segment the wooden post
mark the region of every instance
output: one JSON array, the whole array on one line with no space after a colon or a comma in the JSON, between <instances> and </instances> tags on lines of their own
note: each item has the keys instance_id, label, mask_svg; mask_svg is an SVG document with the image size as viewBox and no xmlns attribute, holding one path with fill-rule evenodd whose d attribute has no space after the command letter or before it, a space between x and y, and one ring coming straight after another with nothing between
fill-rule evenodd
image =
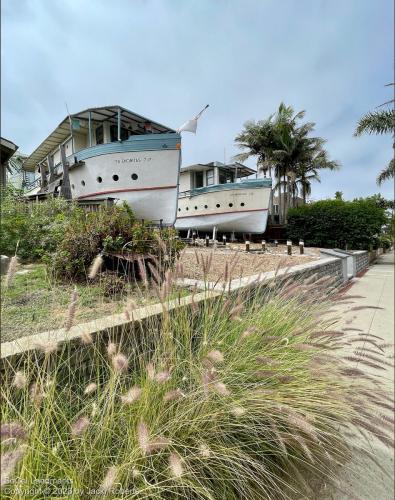
<instances>
[{"instance_id":1,"label":"wooden post","mask_svg":"<svg viewBox=\"0 0 395 500\"><path fill-rule=\"evenodd\" d=\"M250 252L250 241L246 240L245 245L246 252Z\"/></svg>"},{"instance_id":2,"label":"wooden post","mask_svg":"<svg viewBox=\"0 0 395 500\"><path fill-rule=\"evenodd\" d=\"M121 142L121 110L122 109L118 108L117 125L117 131L118 141Z\"/></svg>"},{"instance_id":3,"label":"wooden post","mask_svg":"<svg viewBox=\"0 0 395 500\"><path fill-rule=\"evenodd\" d=\"M63 143L60 147L61 160L63 168L63 173L62 184L60 188L60 196L64 197L64 198L69 200L72 198L71 191L69 175L68 163L66 159L64 144Z\"/></svg>"},{"instance_id":4,"label":"wooden post","mask_svg":"<svg viewBox=\"0 0 395 500\"><path fill-rule=\"evenodd\" d=\"M192 234L193 245L195 246L196 244L196 234L194 231Z\"/></svg>"},{"instance_id":5,"label":"wooden post","mask_svg":"<svg viewBox=\"0 0 395 500\"><path fill-rule=\"evenodd\" d=\"M88 125L89 143L89 147L93 146L92 145L92 125L91 112L89 112L88 117Z\"/></svg>"},{"instance_id":6,"label":"wooden post","mask_svg":"<svg viewBox=\"0 0 395 500\"><path fill-rule=\"evenodd\" d=\"M265 252L266 250L266 241L264 240L262 240L262 251Z\"/></svg>"},{"instance_id":7,"label":"wooden post","mask_svg":"<svg viewBox=\"0 0 395 500\"><path fill-rule=\"evenodd\" d=\"M223 245L226 246L226 235L223 235Z\"/></svg>"},{"instance_id":8,"label":"wooden post","mask_svg":"<svg viewBox=\"0 0 395 500\"><path fill-rule=\"evenodd\" d=\"M54 182L55 178L55 177L53 157L51 154L47 156L47 160L49 171L49 181L47 182L51 183Z\"/></svg>"},{"instance_id":9,"label":"wooden post","mask_svg":"<svg viewBox=\"0 0 395 500\"><path fill-rule=\"evenodd\" d=\"M299 241L299 246L300 254L304 254L304 241L302 240Z\"/></svg>"},{"instance_id":10,"label":"wooden post","mask_svg":"<svg viewBox=\"0 0 395 500\"><path fill-rule=\"evenodd\" d=\"M292 255L292 241L288 240L287 241L287 249L288 255Z\"/></svg>"},{"instance_id":11,"label":"wooden post","mask_svg":"<svg viewBox=\"0 0 395 500\"><path fill-rule=\"evenodd\" d=\"M41 189L44 189L47 185L48 184L47 179L45 168L45 165L42 163L40 163L39 168L40 168L41 184Z\"/></svg>"},{"instance_id":12,"label":"wooden post","mask_svg":"<svg viewBox=\"0 0 395 500\"><path fill-rule=\"evenodd\" d=\"M205 246L208 247L209 247L209 245L210 239L208 235L206 235L205 238Z\"/></svg>"}]
</instances>

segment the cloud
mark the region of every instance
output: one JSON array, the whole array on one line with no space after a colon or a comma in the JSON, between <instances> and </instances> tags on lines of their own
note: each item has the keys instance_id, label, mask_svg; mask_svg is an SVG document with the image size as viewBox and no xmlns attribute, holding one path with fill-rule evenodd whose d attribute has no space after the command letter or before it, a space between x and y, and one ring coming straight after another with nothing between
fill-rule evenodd
<instances>
[{"instance_id":1,"label":"cloud","mask_svg":"<svg viewBox=\"0 0 395 500\"><path fill-rule=\"evenodd\" d=\"M183 137L183 164L224 159L238 152L233 141L246 119L262 119L275 111L281 101L307 111L306 119L316 122L316 134L326 138L331 157L343 163L340 172L323 173L321 183L313 186L314 198L332 196L335 190L342 190L347 197L367 195L378 191L374 178L392 156L391 139L387 137L352 137L356 122L364 113L390 98L391 91L383 86L393 79L393 0L381 0L379 4L366 0L281 0L202 0L198 1L166 0L56 0L2 0L2 134L20 145L22 151L30 153L65 116L65 101L73 113L91 106L118 104L176 128L209 103L210 107L200 120L197 135ZM391 187L387 183L381 192L391 197Z\"/></svg>"}]
</instances>

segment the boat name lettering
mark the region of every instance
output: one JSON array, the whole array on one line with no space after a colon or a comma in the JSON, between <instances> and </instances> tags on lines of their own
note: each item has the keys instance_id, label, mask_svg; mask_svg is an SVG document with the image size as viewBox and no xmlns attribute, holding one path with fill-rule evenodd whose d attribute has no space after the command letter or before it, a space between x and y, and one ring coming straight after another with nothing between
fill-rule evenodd
<instances>
[{"instance_id":1,"label":"boat name lettering","mask_svg":"<svg viewBox=\"0 0 395 500\"><path fill-rule=\"evenodd\" d=\"M145 157L137 158L139 157L136 157L132 158L127 158L119 159L115 159L115 161L117 164L133 162L135 163L140 162L148 162L152 160L152 158L150 157Z\"/></svg>"}]
</instances>

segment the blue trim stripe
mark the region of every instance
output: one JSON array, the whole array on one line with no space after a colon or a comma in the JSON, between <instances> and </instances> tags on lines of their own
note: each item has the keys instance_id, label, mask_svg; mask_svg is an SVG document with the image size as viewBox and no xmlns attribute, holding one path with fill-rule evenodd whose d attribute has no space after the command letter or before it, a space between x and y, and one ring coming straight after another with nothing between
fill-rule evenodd
<instances>
[{"instance_id":1,"label":"blue trim stripe","mask_svg":"<svg viewBox=\"0 0 395 500\"><path fill-rule=\"evenodd\" d=\"M246 180L236 183L217 184L194 189L190 191L191 197L199 195L205 193L221 191L232 190L238 190L259 188L264 187L271 188L272 184L272 179L263 178L261 179L254 179Z\"/></svg>"},{"instance_id":2,"label":"blue trim stripe","mask_svg":"<svg viewBox=\"0 0 395 500\"><path fill-rule=\"evenodd\" d=\"M127 152L151 151L162 150L176 150L176 145L181 143L181 138L180 134L174 133L168 133L166 134L148 134L137 136L132 136L127 140L120 142L115 142L97 145L79 151L74 154L79 162L88 158L108 154Z\"/></svg>"}]
</instances>

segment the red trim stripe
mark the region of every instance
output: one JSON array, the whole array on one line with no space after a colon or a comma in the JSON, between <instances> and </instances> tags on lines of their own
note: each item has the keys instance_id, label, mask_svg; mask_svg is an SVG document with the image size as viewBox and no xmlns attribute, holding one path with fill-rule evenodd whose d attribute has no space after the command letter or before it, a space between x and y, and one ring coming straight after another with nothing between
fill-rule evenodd
<instances>
[{"instance_id":1,"label":"red trim stripe","mask_svg":"<svg viewBox=\"0 0 395 500\"><path fill-rule=\"evenodd\" d=\"M251 209L249 210L240 210L236 211L220 212L208 214L200 214L184 216L177 216L177 219L185 218L198 217L205 216L203 217L210 216L219 215L223 214L242 213L248 212L263 211L268 211L268 209Z\"/></svg>"},{"instance_id":2,"label":"red trim stripe","mask_svg":"<svg viewBox=\"0 0 395 500\"><path fill-rule=\"evenodd\" d=\"M144 191L153 190L170 189L177 188L177 185L172 185L168 186L159 186L143 188L130 188L126 189L124 188L120 189L116 189L110 190L91 193L85 195L79 196L75 199L89 198L88 197L101 195L105 194L116 193L125 192Z\"/></svg>"}]
</instances>

